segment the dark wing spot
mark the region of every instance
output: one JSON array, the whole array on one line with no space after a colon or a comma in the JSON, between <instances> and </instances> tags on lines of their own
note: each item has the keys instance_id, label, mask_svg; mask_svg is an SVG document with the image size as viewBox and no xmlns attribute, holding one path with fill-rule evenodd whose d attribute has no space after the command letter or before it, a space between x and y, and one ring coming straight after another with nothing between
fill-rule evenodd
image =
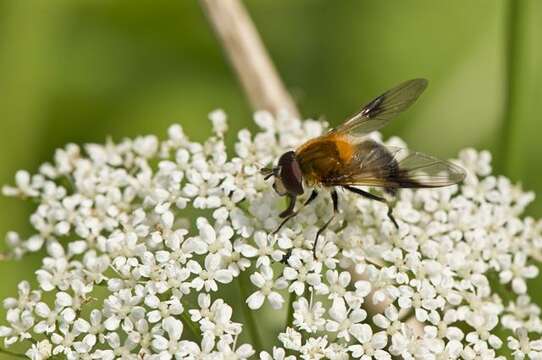
<instances>
[{"instance_id":1,"label":"dark wing spot","mask_svg":"<svg viewBox=\"0 0 542 360\"><path fill-rule=\"evenodd\" d=\"M368 118L371 118L375 116L379 113L380 109L381 106L385 98L383 94L374 99L363 108L361 112L361 115Z\"/></svg>"}]
</instances>

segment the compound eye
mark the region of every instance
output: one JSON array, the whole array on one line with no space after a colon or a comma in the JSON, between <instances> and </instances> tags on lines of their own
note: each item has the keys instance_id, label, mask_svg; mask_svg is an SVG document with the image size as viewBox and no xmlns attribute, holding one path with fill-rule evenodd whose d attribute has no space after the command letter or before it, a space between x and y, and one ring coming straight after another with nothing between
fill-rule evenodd
<instances>
[{"instance_id":1,"label":"compound eye","mask_svg":"<svg viewBox=\"0 0 542 360\"><path fill-rule=\"evenodd\" d=\"M301 170L297 161L292 161L281 168L280 178L285 188L293 195L299 195L303 193L303 189L302 180L303 178Z\"/></svg>"}]
</instances>

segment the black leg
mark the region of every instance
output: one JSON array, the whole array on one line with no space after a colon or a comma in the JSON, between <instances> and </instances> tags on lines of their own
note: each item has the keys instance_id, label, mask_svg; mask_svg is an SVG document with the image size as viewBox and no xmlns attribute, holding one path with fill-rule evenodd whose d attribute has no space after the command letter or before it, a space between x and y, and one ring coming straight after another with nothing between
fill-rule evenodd
<instances>
[{"instance_id":1,"label":"black leg","mask_svg":"<svg viewBox=\"0 0 542 360\"><path fill-rule=\"evenodd\" d=\"M399 226L393 215L392 211L393 211L392 207L389 206L389 203L388 206L388 210L387 215L388 217L392 222L396 228L397 229L399 229Z\"/></svg>"},{"instance_id":2,"label":"black leg","mask_svg":"<svg viewBox=\"0 0 542 360\"><path fill-rule=\"evenodd\" d=\"M284 218L289 216L296 212L294 212L294 210L296 202L296 196L294 195L288 195L289 200L289 204L287 208L279 214L279 217Z\"/></svg>"},{"instance_id":3,"label":"black leg","mask_svg":"<svg viewBox=\"0 0 542 360\"><path fill-rule=\"evenodd\" d=\"M279 225L272 233L272 235L273 235L277 234L280 230L286 223L289 220L297 214L297 213L294 212L294 213L283 219L281 223Z\"/></svg>"},{"instance_id":4,"label":"black leg","mask_svg":"<svg viewBox=\"0 0 542 360\"><path fill-rule=\"evenodd\" d=\"M285 217L284 219L279 225L276 230L272 233L273 235L277 233L286 223L289 220L298 214L298 213L301 209L297 210L299 211L294 211L295 202L296 198L295 196L290 196L291 201L290 204L287 209L280 214L278 215L281 217ZM309 204L317 197L318 193L316 190L313 190L311 194L307 200L304 203L302 208ZM285 214L284 216L282 215Z\"/></svg>"},{"instance_id":5,"label":"black leg","mask_svg":"<svg viewBox=\"0 0 542 360\"><path fill-rule=\"evenodd\" d=\"M372 194L361 189L357 188L348 185L344 185L343 188L357 194L376 201L387 203L385 199L382 197Z\"/></svg>"},{"instance_id":6,"label":"black leg","mask_svg":"<svg viewBox=\"0 0 542 360\"><path fill-rule=\"evenodd\" d=\"M345 185L343 188L357 194L365 197L369 199L385 203L387 204L388 208L387 216L392 222L397 229L399 228L398 224L394 217L392 212L393 210L389 203L382 197L378 196L357 188L351 186Z\"/></svg>"},{"instance_id":7,"label":"black leg","mask_svg":"<svg viewBox=\"0 0 542 360\"><path fill-rule=\"evenodd\" d=\"M282 258L280 261L280 263L284 264L288 264L288 261L292 254L292 249L290 248L287 252Z\"/></svg>"},{"instance_id":8,"label":"black leg","mask_svg":"<svg viewBox=\"0 0 542 360\"><path fill-rule=\"evenodd\" d=\"M324 230L328 227L335 217L337 212L338 212L338 195L336 191L337 190L332 190L331 195L332 200L333 204L333 213L331 217L318 231L315 238L313 248L313 255L316 259L316 250L319 237Z\"/></svg>"},{"instance_id":9,"label":"black leg","mask_svg":"<svg viewBox=\"0 0 542 360\"><path fill-rule=\"evenodd\" d=\"M312 190L311 194L308 199L304 202L303 206L305 206L309 204L317 197L318 193L316 190Z\"/></svg>"}]
</instances>

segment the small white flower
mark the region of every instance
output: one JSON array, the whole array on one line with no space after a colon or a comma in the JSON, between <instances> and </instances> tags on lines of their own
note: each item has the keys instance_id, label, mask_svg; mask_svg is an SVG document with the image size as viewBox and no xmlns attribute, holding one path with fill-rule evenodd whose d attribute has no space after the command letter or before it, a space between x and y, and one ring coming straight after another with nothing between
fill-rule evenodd
<instances>
[{"instance_id":1,"label":"small white flower","mask_svg":"<svg viewBox=\"0 0 542 360\"><path fill-rule=\"evenodd\" d=\"M23 341L32 338L30 331L34 324L35 319L34 318L29 310L21 310L17 308L12 308L7 311L6 319L10 326L0 326L0 337L4 337L4 343L8 346L13 344L18 341Z\"/></svg>"},{"instance_id":2,"label":"small white flower","mask_svg":"<svg viewBox=\"0 0 542 360\"><path fill-rule=\"evenodd\" d=\"M298 332L294 329L289 327L284 332L279 334L278 338L282 344L283 344L284 348L296 351L300 351L302 343L302 334Z\"/></svg>"},{"instance_id":3,"label":"small white flower","mask_svg":"<svg viewBox=\"0 0 542 360\"><path fill-rule=\"evenodd\" d=\"M294 319L293 324L301 330L303 330L309 333L313 333L320 331L324 329L325 321L326 320L322 317L326 311L321 302L312 303L312 299L312 295L310 304L307 299L303 297L299 299L293 303L294 315Z\"/></svg>"},{"instance_id":4,"label":"small white flower","mask_svg":"<svg viewBox=\"0 0 542 360\"><path fill-rule=\"evenodd\" d=\"M172 316L179 315L184 311L183 306L180 301L177 297L172 297L168 300L162 302L159 297L155 295L150 294L145 297L144 303L150 308L155 310L148 311L147 314L148 321L151 323L156 323L162 319L168 318Z\"/></svg>"},{"instance_id":5,"label":"small white flower","mask_svg":"<svg viewBox=\"0 0 542 360\"><path fill-rule=\"evenodd\" d=\"M337 333L337 338L344 338L348 343L351 335L359 334L362 329L360 323L365 319L367 315L365 310L356 307L347 309L345 302L343 298L334 298L332 307L329 312L331 319L327 321L326 330L332 332Z\"/></svg>"},{"instance_id":6,"label":"small white flower","mask_svg":"<svg viewBox=\"0 0 542 360\"><path fill-rule=\"evenodd\" d=\"M240 346L233 350L230 343L223 341L218 341L217 348L220 352L223 357L229 359L248 359L253 356L255 352L253 348L250 344L244 344Z\"/></svg>"},{"instance_id":7,"label":"small white flower","mask_svg":"<svg viewBox=\"0 0 542 360\"><path fill-rule=\"evenodd\" d=\"M23 170L18 170L15 176L16 187L6 186L2 187L2 191L5 196L35 197L39 195L39 190L33 186L31 176L27 171Z\"/></svg>"},{"instance_id":8,"label":"small white flower","mask_svg":"<svg viewBox=\"0 0 542 360\"><path fill-rule=\"evenodd\" d=\"M399 306L403 309L413 308L418 321L423 322L427 320L431 313L433 313L444 306L444 299L437 295L433 286L427 282L423 282L418 291L416 291L410 287L402 286L399 288L401 294L398 300Z\"/></svg>"},{"instance_id":9,"label":"small white flower","mask_svg":"<svg viewBox=\"0 0 542 360\"><path fill-rule=\"evenodd\" d=\"M339 297L343 297L347 292L347 288L350 283L351 279L351 274L346 271L339 273L334 270L328 270L326 273L327 282L329 283L329 298L332 299Z\"/></svg>"},{"instance_id":10,"label":"small white flower","mask_svg":"<svg viewBox=\"0 0 542 360\"><path fill-rule=\"evenodd\" d=\"M285 279L291 282L289 289L290 292L295 292L299 297L305 290L305 286L308 285L315 287L319 286L321 283L321 273L322 265L321 263L312 261L307 258L302 260L298 256L292 255L288 260L289 266L286 266L283 271L283 275ZM308 262L303 262L303 260L308 260Z\"/></svg>"},{"instance_id":11,"label":"small white flower","mask_svg":"<svg viewBox=\"0 0 542 360\"><path fill-rule=\"evenodd\" d=\"M214 342L218 336L219 341L224 341L229 344L233 342L235 337L241 332L241 324L232 321L231 318L233 311L232 307L224 303L221 299L217 299L211 307L212 313L209 317L205 317L200 320L201 328L204 340L208 342Z\"/></svg>"},{"instance_id":12,"label":"small white flower","mask_svg":"<svg viewBox=\"0 0 542 360\"><path fill-rule=\"evenodd\" d=\"M273 347L272 355L265 351L260 352L260 360L295 360L295 356L286 356L286 352L283 348L277 347Z\"/></svg>"},{"instance_id":13,"label":"small white flower","mask_svg":"<svg viewBox=\"0 0 542 360\"><path fill-rule=\"evenodd\" d=\"M275 248L276 241L276 237L268 237L266 233L262 231L259 231L254 234L254 241L256 246L245 244L241 250L243 255L247 257L253 257L257 256L256 263L256 267L259 268L262 266L270 266L272 261L280 261L285 253L279 249Z\"/></svg>"},{"instance_id":14,"label":"small white flower","mask_svg":"<svg viewBox=\"0 0 542 360\"><path fill-rule=\"evenodd\" d=\"M513 352L514 358L519 360L527 358L530 359L542 359L542 340L529 341L527 330L524 328L518 328L515 333L516 337L510 336L508 338L508 346Z\"/></svg>"},{"instance_id":15,"label":"small white flower","mask_svg":"<svg viewBox=\"0 0 542 360\"><path fill-rule=\"evenodd\" d=\"M162 322L162 327L167 334L167 338L161 335L154 335L154 339L152 341L152 347L159 352L160 357L165 359L169 359L173 358L176 354L181 352L182 341L180 341L183 331L183 325L181 321L176 319L172 317L166 317Z\"/></svg>"},{"instance_id":16,"label":"small white flower","mask_svg":"<svg viewBox=\"0 0 542 360\"><path fill-rule=\"evenodd\" d=\"M512 263L508 263L504 265L505 270L501 271L499 275L501 283L507 283L512 282L512 288L515 293L520 294L525 294L527 290L525 279L531 279L537 276L539 272L537 267L533 265L526 265L527 258L524 253L518 253L514 255Z\"/></svg>"},{"instance_id":17,"label":"small white flower","mask_svg":"<svg viewBox=\"0 0 542 360\"><path fill-rule=\"evenodd\" d=\"M277 309L281 309L284 300L280 294L276 290L284 289L288 285L283 280L279 279L275 281L273 278L273 270L268 266L263 265L260 269L260 272L256 272L250 276L250 281L260 289L248 297L246 301L249 307L254 310L258 309L262 306L265 299L267 298L272 308Z\"/></svg>"},{"instance_id":18,"label":"small white flower","mask_svg":"<svg viewBox=\"0 0 542 360\"><path fill-rule=\"evenodd\" d=\"M225 113L223 110L219 109L214 111L209 114L209 118L211 121L213 125L213 130L215 133L219 135L223 135L227 130L227 121L226 123L227 118Z\"/></svg>"},{"instance_id":19,"label":"small white flower","mask_svg":"<svg viewBox=\"0 0 542 360\"><path fill-rule=\"evenodd\" d=\"M387 336L385 332L379 332L374 335L370 326L366 324L361 324L360 326L355 328L353 335L359 342L359 344L351 345L349 349L354 358L360 358L364 360L376 359L378 360L391 359L391 355L387 352L383 350L387 343Z\"/></svg>"},{"instance_id":20,"label":"small white flower","mask_svg":"<svg viewBox=\"0 0 542 360\"><path fill-rule=\"evenodd\" d=\"M275 281L273 278L273 269L269 266L264 265L260 267L260 271L254 273L249 277L252 283L260 289L255 292L246 299L246 302L251 309L258 309L262 306L265 299L267 298L273 309L280 309L284 301L282 295L275 290L280 290L286 288L287 284L284 280L279 279Z\"/></svg>"},{"instance_id":21,"label":"small white flower","mask_svg":"<svg viewBox=\"0 0 542 360\"><path fill-rule=\"evenodd\" d=\"M188 310L191 316L191 320L195 322L199 322L203 318L211 318L212 313L210 309L211 303L211 296L207 293L200 293L197 300L199 305L200 309L194 309Z\"/></svg>"},{"instance_id":22,"label":"small white flower","mask_svg":"<svg viewBox=\"0 0 542 360\"><path fill-rule=\"evenodd\" d=\"M311 337L307 339L305 344L301 347L300 352L303 359L313 360L321 359L325 358L328 352L328 342L326 337L319 337L317 338Z\"/></svg>"},{"instance_id":23,"label":"small white flower","mask_svg":"<svg viewBox=\"0 0 542 360\"><path fill-rule=\"evenodd\" d=\"M198 291L205 287L205 291L217 291L218 287L217 282L222 283L228 283L232 281L233 277L232 270L221 268L222 257L217 254L210 254L205 257L205 268L202 268L200 264L192 260L187 263L187 266L192 273L196 274L196 276L192 281L192 286Z\"/></svg>"},{"instance_id":24,"label":"small white flower","mask_svg":"<svg viewBox=\"0 0 542 360\"><path fill-rule=\"evenodd\" d=\"M230 255L225 256L224 260L227 265L228 269L232 271L232 273L235 277L239 276L241 272L247 270L251 264L250 260L243 256L243 252L245 248L245 242L241 239L236 239L232 247L232 243L227 243L227 247Z\"/></svg>"},{"instance_id":25,"label":"small white flower","mask_svg":"<svg viewBox=\"0 0 542 360\"><path fill-rule=\"evenodd\" d=\"M187 180L190 182L185 185L183 192L188 198L193 198L194 207L201 209L209 208L210 209L218 208L221 204L219 184L221 179L221 175L214 174L209 172L201 173L195 170L191 170L186 173Z\"/></svg>"},{"instance_id":26,"label":"small white flower","mask_svg":"<svg viewBox=\"0 0 542 360\"><path fill-rule=\"evenodd\" d=\"M472 344L476 344L482 342L487 342L492 347L496 349L500 348L502 344L502 340L494 334L491 334L491 330L497 326L498 322L498 317L494 314L477 311L469 311L465 319L467 322L474 330L466 335L465 339Z\"/></svg>"},{"instance_id":27,"label":"small white flower","mask_svg":"<svg viewBox=\"0 0 542 360\"><path fill-rule=\"evenodd\" d=\"M110 295L104 302L104 315L107 317L104 322L104 325L107 330L112 331L116 330L121 324L121 322L125 322L130 321L128 316L132 313L139 312L143 309L139 305L143 298L140 288L136 288L134 292L130 289L123 289L119 291L117 295Z\"/></svg>"},{"instance_id":28,"label":"small white flower","mask_svg":"<svg viewBox=\"0 0 542 360\"><path fill-rule=\"evenodd\" d=\"M46 359L50 357L52 353L52 344L47 340L43 340L31 345L31 348L26 351L25 355L31 359L34 360L42 360Z\"/></svg>"}]
</instances>

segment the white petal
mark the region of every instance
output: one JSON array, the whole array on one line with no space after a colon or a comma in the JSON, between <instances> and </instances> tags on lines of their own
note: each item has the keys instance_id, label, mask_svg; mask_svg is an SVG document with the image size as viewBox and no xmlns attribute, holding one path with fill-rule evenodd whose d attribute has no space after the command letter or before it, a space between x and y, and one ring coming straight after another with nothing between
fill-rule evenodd
<instances>
[{"instance_id":1,"label":"white petal","mask_svg":"<svg viewBox=\"0 0 542 360\"><path fill-rule=\"evenodd\" d=\"M373 317L373 321L377 327L378 326L380 328L385 329L390 326L390 322L386 317L381 314L378 314Z\"/></svg>"},{"instance_id":2,"label":"white petal","mask_svg":"<svg viewBox=\"0 0 542 360\"><path fill-rule=\"evenodd\" d=\"M251 344L244 344L239 347L238 347L236 351L236 355L242 358L248 358L254 354L255 352Z\"/></svg>"},{"instance_id":3,"label":"white petal","mask_svg":"<svg viewBox=\"0 0 542 360\"><path fill-rule=\"evenodd\" d=\"M525 294L527 291L527 287L526 283L523 278L515 277L512 282L512 287L513 291L517 294Z\"/></svg>"},{"instance_id":4,"label":"white petal","mask_svg":"<svg viewBox=\"0 0 542 360\"><path fill-rule=\"evenodd\" d=\"M346 319L347 315L346 307L343 298L335 298L332 305L331 310L330 308L329 314L334 320L341 321L345 319Z\"/></svg>"},{"instance_id":5,"label":"white petal","mask_svg":"<svg viewBox=\"0 0 542 360\"><path fill-rule=\"evenodd\" d=\"M74 323L74 329L80 333L87 333L90 329L90 325L86 320L79 318Z\"/></svg>"},{"instance_id":6,"label":"white petal","mask_svg":"<svg viewBox=\"0 0 542 360\"><path fill-rule=\"evenodd\" d=\"M76 315L75 311L71 308L66 308L61 312L61 316L66 322L70 323L73 322L76 316Z\"/></svg>"},{"instance_id":7,"label":"white petal","mask_svg":"<svg viewBox=\"0 0 542 360\"><path fill-rule=\"evenodd\" d=\"M290 267L286 267L283 271L283 276L288 280L292 280L296 279L298 274L296 270Z\"/></svg>"},{"instance_id":8,"label":"white petal","mask_svg":"<svg viewBox=\"0 0 542 360\"><path fill-rule=\"evenodd\" d=\"M72 297L68 294L64 292L58 292L56 295L56 304L63 307L67 307L72 305Z\"/></svg>"},{"instance_id":9,"label":"white petal","mask_svg":"<svg viewBox=\"0 0 542 360\"><path fill-rule=\"evenodd\" d=\"M357 323L362 321L366 319L367 315L366 311L362 309L356 309L352 311L349 316L349 320L353 323Z\"/></svg>"},{"instance_id":10,"label":"white petal","mask_svg":"<svg viewBox=\"0 0 542 360\"><path fill-rule=\"evenodd\" d=\"M327 331L332 332L337 332L339 328L339 323L336 322L332 320L328 320L325 327Z\"/></svg>"},{"instance_id":11,"label":"white petal","mask_svg":"<svg viewBox=\"0 0 542 360\"><path fill-rule=\"evenodd\" d=\"M154 310L147 313L147 318L149 322L154 324L155 323L159 321L160 321L162 316L160 311L158 310Z\"/></svg>"},{"instance_id":12,"label":"white petal","mask_svg":"<svg viewBox=\"0 0 542 360\"><path fill-rule=\"evenodd\" d=\"M211 254L206 256L205 261L205 268L209 271L217 270L220 266L221 256L217 254Z\"/></svg>"},{"instance_id":13,"label":"white petal","mask_svg":"<svg viewBox=\"0 0 542 360\"><path fill-rule=\"evenodd\" d=\"M289 288L289 291L292 292L292 291L296 293L296 295L300 296L303 294L305 287L303 283L301 282L297 281L293 283L292 283Z\"/></svg>"},{"instance_id":14,"label":"white petal","mask_svg":"<svg viewBox=\"0 0 542 360\"><path fill-rule=\"evenodd\" d=\"M144 300L145 305L146 305L152 308L157 308L160 304L160 299L155 295L149 294L151 295L147 295Z\"/></svg>"},{"instance_id":15,"label":"white petal","mask_svg":"<svg viewBox=\"0 0 542 360\"><path fill-rule=\"evenodd\" d=\"M114 331L115 330L119 327L120 323L120 319L115 316L112 316L105 320L104 325L105 328L110 331Z\"/></svg>"},{"instance_id":16,"label":"white petal","mask_svg":"<svg viewBox=\"0 0 542 360\"><path fill-rule=\"evenodd\" d=\"M198 304L200 307L201 308L209 308L211 304L210 294L199 294L198 297Z\"/></svg>"},{"instance_id":17,"label":"white petal","mask_svg":"<svg viewBox=\"0 0 542 360\"><path fill-rule=\"evenodd\" d=\"M360 343L366 343L370 341L372 337L372 332L371 327L367 324L358 324L361 326L356 326L354 331L352 333L353 336L357 338Z\"/></svg>"},{"instance_id":18,"label":"white petal","mask_svg":"<svg viewBox=\"0 0 542 360\"><path fill-rule=\"evenodd\" d=\"M398 319L399 315L397 310L395 306L391 305L392 306L388 306L385 310L385 313L386 317L392 321L396 321Z\"/></svg>"},{"instance_id":19,"label":"white petal","mask_svg":"<svg viewBox=\"0 0 542 360\"><path fill-rule=\"evenodd\" d=\"M250 309L255 310L260 308L263 304L265 297L261 291L257 291L248 297L246 301Z\"/></svg>"},{"instance_id":20,"label":"white petal","mask_svg":"<svg viewBox=\"0 0 542 360\"><path fill-rule=\"evenodd\" d=\"M36 304L35 309L36 314L41 317L48 317L50 313L50 309L46 303L40 302L41 303Z\"/></svg>"},{"instance_id":21,"label":"white petal","mask_svg":"<svg viewBox=\"0 0 542 360\"><path fill-rule=\"evenodd\" d=\"M156 334L152 342L152 344L153 348L159 351L167 350L168 346L168 340L162 336Z\"/></svg>"},{"instance_id":22,"label":"white petal","mask_svg":"<svg viewBox=\"0 0 542 360\"><path fill-rule=\"evenodd\" d=\"M284 302L284 300L282 296L277 292L272 291L268 296L268 299L272 308L276 310L281 308Z\"/></svg>"},{"instance_id":23,"label":"white petal","mask_svg":"<svg viewBox=\"0 0 542 360\"><path fill-rule=\"evenodd\" d=\"M162 321L162 327L169 335L169 339L172 340L179 340L181 337L183 330L183 325L181 321L176 319L172 317L168 317Z\"/></svg>"},{"instance_id":24,"label":"white petal","mask_svg":"<svg viewBox=\"0 0 542 360\"><path fill-rule=\"evenodd\" d=\"M266 282L263 276L258 272L254 272L250 277L251 282L256 286L260 288L262 288Z\"/></svg>"},{"instance_id":25,"label":"white petal","mask_svg":"<svg viewBox=\"0 0 542 360\"><path fill-rule=\"evenodd\" d=\"M213 227L211 226L207 223L208 224L202 224L200 228L199 227L200 233L200 235L201 239L210 244L211 243L215 241L216 237L216 233Z\"/></svg>"},{"instance_id":26,"label":"white petal","mask_svg":"<svg viewBox=\"0 0 542 360\"><path fill-rule=\"evenodd\" d=\"M385 331L381 331L381 332L376 333L372 338L371 342L374 348L377 349L382 349L386 346L387 342L387 334Z\"/></svg>"},{"instance_id":27,"label":"white petal","mask_svg":"<svg viewBox=\"0 0 542 360\"><path fill-rule=\"evenodd\" d=\"M217 281L221 283L230 283L233 279L233 275L231 270L219 270L215 272L215 276L214 276L216 280Z\"/></svg>"},{"instance_id":28,"label":"white petal","mask_svg":"<svg viewBox=\"0 0 542 360\"><path fill-rule=\"evenodd\" d=\"M391 356L388 352L381 350L376 350L374 355L375 359L380 360L391 360Z\"/></svg>"}]
</instances>

